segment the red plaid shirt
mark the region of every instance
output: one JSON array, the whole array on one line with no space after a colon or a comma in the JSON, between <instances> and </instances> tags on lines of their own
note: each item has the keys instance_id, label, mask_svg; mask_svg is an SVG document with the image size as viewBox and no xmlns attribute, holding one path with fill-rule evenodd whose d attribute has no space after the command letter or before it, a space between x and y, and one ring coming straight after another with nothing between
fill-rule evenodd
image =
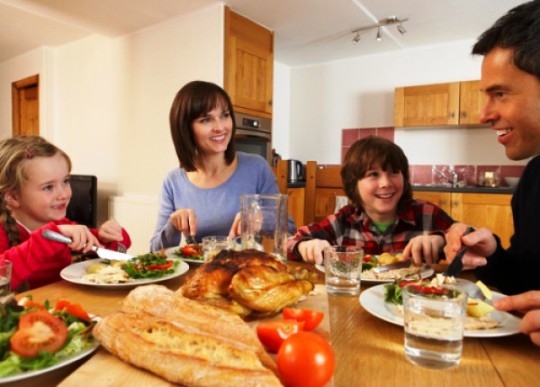
<instances>
[{"instance_id":1,"label":"red plaid shirt","mask_svg":"<svg viewBox=\"0 0 540 387\"><path fill-rule=\"evenodd\" d=\"M288 255L289 259L301 260L297 248L298 243L305 240L318 239L326 240L332 245L350 245L363 247L365 254L380 254L384 252L397 252L403 250L412 237L424 234L444 233L454 221L449 215L440 208L431 203L421 200L411 200L399 205L397 213L397 219L394 224L389 226L384 233L380 232L362 209L356 206L350 205L345 206L336 214L330 215L324 220L318 223L300 227L295 235L287 244Z\"/></svg>"}]
</instances>

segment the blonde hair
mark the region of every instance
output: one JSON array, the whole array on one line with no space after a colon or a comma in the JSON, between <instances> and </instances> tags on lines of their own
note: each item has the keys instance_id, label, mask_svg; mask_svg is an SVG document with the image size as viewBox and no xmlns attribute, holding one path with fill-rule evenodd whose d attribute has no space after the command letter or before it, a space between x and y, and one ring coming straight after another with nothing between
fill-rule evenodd
<instances>
[{"instance_id":1,"label":"blonde hair","mask_svg":"<svg viewBox=\"0 0 540 387\"><path fill-rule=\"evenodd\" d=\"M20 243L19 239L19 235L15 219L11 215L11 213L5 201L5 195L11 192L20 193L22 187L27 178L27 169L28 161L36 157L52 157L59 154L67 161L69 171L71 171L71 160L67 154L40 136L19 136L0 141L0 223L3 223L8 239L10 246L14 246Z\"/></svg>"}]
</instances>

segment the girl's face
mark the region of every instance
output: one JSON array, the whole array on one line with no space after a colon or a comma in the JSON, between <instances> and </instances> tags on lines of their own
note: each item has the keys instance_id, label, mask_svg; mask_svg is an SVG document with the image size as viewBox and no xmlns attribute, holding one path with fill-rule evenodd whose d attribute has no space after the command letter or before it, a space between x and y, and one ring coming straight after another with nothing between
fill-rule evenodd
<instances>
[{"instance_id":1,"label":"girl's face","mask_svg":"<svg viewBox=\"0 0 540 387\"><path fill-rule=\"evenodd\" d=\"M72 194L69 178L70 173L67 161L59 153L52 157L36 157L27 161L26 170L27 179L23 183L20 192L6 194L6 199L12 211L13 217L25 226L32 231L42 226L51 221L56 221L65 218L66 214L66 210Z\"/></svg>"},{"instance_id":2,"label":"girl's face","mask_svg":"<svg viewBox=\"0 0 540 387\"><path fill-rule=\"evenodd\" d=\"M394 221L396 217L398 203L403 193L404 187L404 180L401 171L383 171L378 163L371 166L362 179L358 180L357 187L363 208L367 214L374 222L381 223L389 223Z\"/></svg>"},{"instance_id":3,"label":"girl's face","mask_svg":"<svg viewBox=\"0 0 540 387\"><path fill-rule=\"evenodd\" d=\"M203 155L213 155L225 152L232 136L233 123L231 115L225 104L224 104L213 109L205 115L194 120L192 126L195 142L199 153Z\"/></svg>"}]
</instances>

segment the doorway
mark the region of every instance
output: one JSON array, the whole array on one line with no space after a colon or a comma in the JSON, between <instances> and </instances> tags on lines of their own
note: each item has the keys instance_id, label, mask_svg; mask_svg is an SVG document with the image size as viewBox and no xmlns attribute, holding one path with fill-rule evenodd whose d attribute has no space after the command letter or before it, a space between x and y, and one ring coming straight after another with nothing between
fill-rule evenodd
<instances>
[{"instance_id":1,"label":"doorway","mask_svg":"<svg viewBox=\"0 0 540 387\"><path fill-rule=\"evenodd\" d=\"M12 132L13 136L26 135L39 135L39 75L37 74L12 83L12 116L13 128Z\"/></svg>"}]
</instances>

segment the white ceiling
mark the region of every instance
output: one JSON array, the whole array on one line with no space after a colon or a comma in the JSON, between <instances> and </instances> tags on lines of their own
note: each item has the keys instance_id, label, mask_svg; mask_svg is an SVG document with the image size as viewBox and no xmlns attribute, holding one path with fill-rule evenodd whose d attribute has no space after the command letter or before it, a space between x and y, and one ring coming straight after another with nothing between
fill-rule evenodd
<instances>
[{"instance_id":1,"label":"white ceiling","mask_svg":"<svg viewBox=\"0 0 540 387\"><path fill-rule=\"evenodd\" d=\"M217 3L226 3L235 11L256 21L275 32L275 60L291 66L325 62L364 55L466 39L475 39L499 17L515 6L525 2L521 0L186 0L0 0L0 63L40 46L54 47L96 33L112 37L121 36L166 21ZM363 32L359 43L353 44L351 30L373 24L390 16L410 19L403 25L408 32L402 36L394 26L383 28L383 38L379 43L375 39L377 29Z\"/></svg>"}]
</instances>

